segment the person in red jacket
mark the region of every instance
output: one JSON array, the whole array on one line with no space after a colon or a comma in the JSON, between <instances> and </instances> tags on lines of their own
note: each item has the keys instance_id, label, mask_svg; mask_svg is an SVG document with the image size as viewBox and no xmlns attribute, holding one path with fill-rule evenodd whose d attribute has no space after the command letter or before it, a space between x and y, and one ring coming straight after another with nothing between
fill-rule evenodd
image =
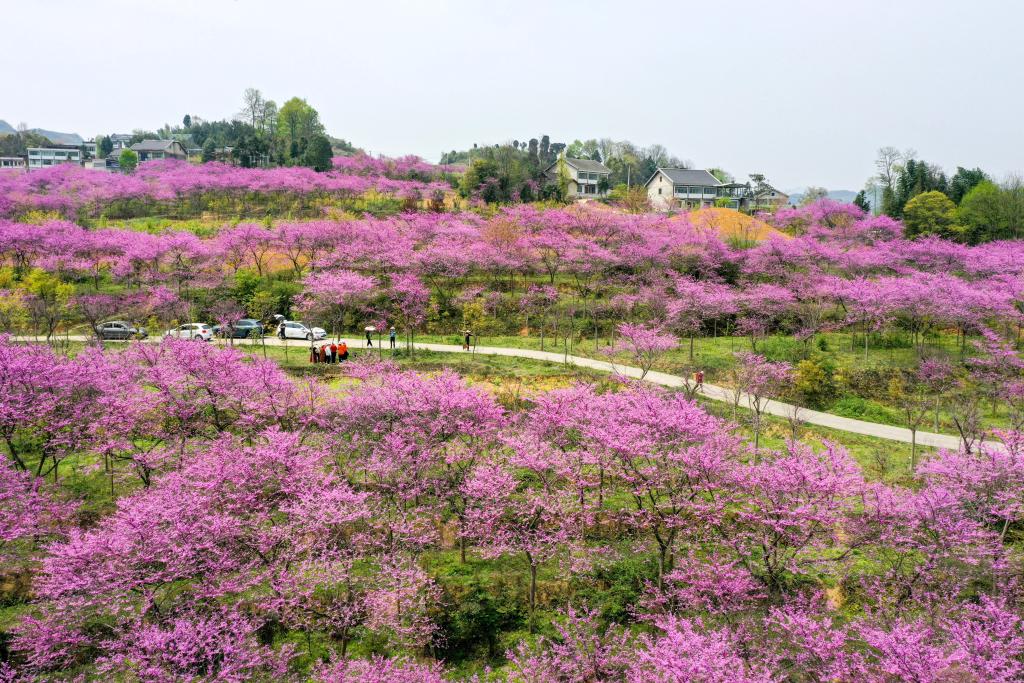
<instances>
[{"instance_id":1,"label":"person in red jacket","mask_svg":"<svg viewBox=\"0 0 1024 683\"><path fill-rule=\"evenodd\" d=\"M332 342L330 345L330 360L331 364L336 364L337 362L338 347L336 343Z\"/></svg>"},{"instance_id":2,"label":"person in red jacket","mask_svg":"<svg viewBox=\"0 0 1024 683\"><path fill-rule=\"evenodd\" d=\"M698 370L695 375L696 383L696 387L698 391L703 389L704 374L703 370Z\"/></svg>"}]
</instances>

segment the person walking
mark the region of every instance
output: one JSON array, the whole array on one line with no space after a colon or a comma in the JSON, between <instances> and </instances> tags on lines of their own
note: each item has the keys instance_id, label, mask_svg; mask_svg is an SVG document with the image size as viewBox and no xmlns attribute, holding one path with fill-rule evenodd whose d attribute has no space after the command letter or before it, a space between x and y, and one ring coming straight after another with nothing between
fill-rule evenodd
<instances>
[{"instance_id":1,"label":"person walking","mask_svg":"<svg viewBox=\"0 0 1024 683\"><path fill-rule=\"evenodd\" d=\"M338 347L336 343L332 342L330 346L330 360L331 364L337 364Z\"/></svg>"},{"instance_id":2,"label":"person walking","mask_svg":"<svg viewBox=\"0 0 1024 683\"><path fill-rule=\"evenodd\" d=\"M464 333L464 340L463 349L467 351L470 350L470 342L472 334L470 330L466 329Z\"/></svg>"},{"instance_id":3,"label":"person walking","mask_svg":"<svg viewBox=\"0 0 1024 683\"><path fill-rule=\"evenodd\" d=\"M394 326L390 326L389 335L390 347L393 351L396 347L396 330Z\"/></svg>"},{"instance_id":4,"label":"person walking","mask_svg":"<svg viewBox=\"0 0 1024 683\"><path fill-rule=\"evenodd\" d=\"M703 370L698 370L695 375L696 383L696 389L699 391L703 390L704 374Z\"/></svg>"},{"instance_id":5,"label":"person walking","mask_svg":"<svg viewBox=\"0 0 1024 683\"><path fill-rule=\"evenodd\" d=\"M367 347L371 347L373 346L372 341L372 335L371 330L367 329L365 333Z\"/></svg>"}]
</instances>

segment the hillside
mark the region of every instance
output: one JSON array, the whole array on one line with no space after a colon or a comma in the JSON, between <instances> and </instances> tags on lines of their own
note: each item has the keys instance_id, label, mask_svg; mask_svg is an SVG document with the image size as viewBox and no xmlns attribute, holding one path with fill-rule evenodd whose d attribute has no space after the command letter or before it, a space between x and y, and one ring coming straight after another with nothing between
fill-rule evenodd
<instances>
[{"instance_id":1,"label":"hillside","mask_svg":"<svg viewBox=\"0 0 1024 683\"><path fill-rule=\"evenodd\" d=\"M789 236L758 219L732 209L715 207L700 209L687 214L680 214L694 226L700 229L714 230L724 240L740 239L746 241L761 241L773 236L778 237L789 238Z\"/></svg>"},{"instance_id":2,"label":"hillside","mask_svg":"<svg viewBox=\"0 0 1024 683\"><path fill-rule=\"evenodd\" d=\"M4 120L0 120L0 134L6 135L7 134L12 134L16 132L16 129L9 124Z\"/></svg>"}]
</instances>

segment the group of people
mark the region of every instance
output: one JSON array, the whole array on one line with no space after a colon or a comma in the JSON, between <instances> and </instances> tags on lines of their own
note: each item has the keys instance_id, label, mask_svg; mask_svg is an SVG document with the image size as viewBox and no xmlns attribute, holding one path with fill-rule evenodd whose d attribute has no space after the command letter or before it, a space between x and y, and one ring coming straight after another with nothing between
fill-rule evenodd
<instances>
[{"instance_id":1,"label":"group of people","mask_svg":"<svg viewBox=\"0 0 1024 683\"><path fill-rule=\"evenodd\" d=\"M348 346L344 340L339 343L335 342L318 346L313 345L311 347L310 363L321 363L335 364L347 360L349 356Z\"/></svg>"}]
</instances>

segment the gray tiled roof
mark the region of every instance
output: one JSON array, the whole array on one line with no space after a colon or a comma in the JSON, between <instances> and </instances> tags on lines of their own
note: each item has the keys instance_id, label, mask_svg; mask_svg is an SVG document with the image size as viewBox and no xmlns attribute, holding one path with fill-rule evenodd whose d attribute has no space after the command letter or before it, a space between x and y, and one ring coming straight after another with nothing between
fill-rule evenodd
<instances>
[{"instance_id":1,"label":"gray tiled roof","mask_svg":"<svg viewBox=\"0 0 1024 683\"><path fill-rule=\"evenodd\" d=\"M568 165L576 169L577 171L610 174L611 170L603 164L596 161L570 158L566 157L565 160ZM545 174L554 175L549 173L557 167L558 161L545 168Z\"/></svg>"},{"instance_id":2,"label":"gray tiled roof","mask_svg":"<svg viewBox=\"0 0 1024 683\"><path fill-rule=\"evenodd\" d=\"M709 186L719 186L723 184L710 173L706 170L702 169L659 168L648 182L660 173L664 173L674 184Z\"/></svg>"},{"instance_id":3,"label":"gray tiled roof","mask_svg":"<svg viewBox=\"0 0 1024 683\"><path fill-rule=\"evenodd\" d=\"M566 157L566 163L579 171L603 173L611 173L610 169L600 162L583 159L575 159Z\"/></svg>"},{"instance_id":4,"label":"gray tiled roof","mask_svg":"<svg viewBox=\"0 0 1024 683\"><path fill-rule=\"evenodd\" d=\"M137 152L142 151L167 151L178 141L172 140L144 140L131 146L132 150Z\"/></svg>"}]
</instances>

